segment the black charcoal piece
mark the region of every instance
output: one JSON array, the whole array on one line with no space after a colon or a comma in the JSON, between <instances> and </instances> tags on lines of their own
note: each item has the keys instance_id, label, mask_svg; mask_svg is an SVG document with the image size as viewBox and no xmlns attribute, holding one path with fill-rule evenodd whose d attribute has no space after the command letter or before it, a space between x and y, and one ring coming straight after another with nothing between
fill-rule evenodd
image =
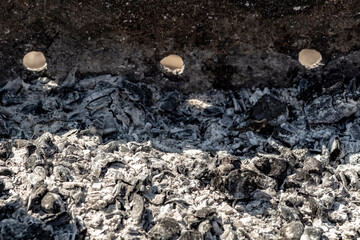
<instances>
[{"instance_id":1,"label":"black charcoal piece","mask_svg":"<svg viewBox=\"0 0 360 240\"><path fill-rule=\"evenodd\" d=\"M261 120L265 119L268 121L274 120L275 119L281 115L286 113L287 109L287 107L286 103L285 103L271 95L267 94L266 94L257 101L257 102L250 111L250 114L253 119L257 120Z\"/></svg>"},{"instance_id":2,"label":"black charcoal piece","mask_svg":"<svg viewBox=\"0 0 360 240\"><path fill-rule=\"evenodd\" d=\"M154 240L158 239L169 240L174 240L179 238L181 229L179 225L176 220L172 218L166 217L167 218L160 219L153 228L150 229L149 233L150 239Z\"/></svg>"}]
</instances>

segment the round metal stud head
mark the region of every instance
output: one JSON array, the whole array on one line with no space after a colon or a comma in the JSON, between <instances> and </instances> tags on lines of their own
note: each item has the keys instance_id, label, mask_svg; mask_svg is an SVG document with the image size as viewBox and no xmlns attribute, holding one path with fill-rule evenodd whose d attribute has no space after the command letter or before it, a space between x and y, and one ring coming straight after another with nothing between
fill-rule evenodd
<instances>
[{"instance_id":1,"label":"round metal stud head","mask_svg":"<svg viewBox=\"0 0 360 240\"><path fill-rule=\"evenodd\" d=\"M180 56L176 55L169 55L161 60L160 63L163 69L166 71L176 75L182 74L185 68L185 65L182 58Z\"/></svg>"},{"instance_id":2,"label":"round metal stud head","mask_svg":"<svg viewBox=\"0 0 360 240\"><path fill-rule=\"evenodd\" d=\"M32 51L31 51L24 56L23 60L23 64L26 68L27 70L34 71L41 71L45 69L46 69L47 65L45 57L43 53L42 52Z\"/></svg>"},{"instance_id":3,"label":"round metal stud head","mask_svg":"<svg viewBox=\"0 0 360 240\"><path fill-rule=\"evenodd\" d=\"M321 63L322 60L322 57L320 53L317 51L313 49L304 49L299 52L299 62L305 67L309 69L312 69L317 67L324 64Z\"/></svg>"}]
</instances>

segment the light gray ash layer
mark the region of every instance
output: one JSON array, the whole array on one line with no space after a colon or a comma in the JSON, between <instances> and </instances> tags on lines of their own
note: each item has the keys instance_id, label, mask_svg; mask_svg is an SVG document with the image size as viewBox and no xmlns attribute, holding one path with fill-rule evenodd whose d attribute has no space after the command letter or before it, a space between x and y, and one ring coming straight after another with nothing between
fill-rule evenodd
<instances>
[{"instance_id":1,"label":"light gray ash layer","mask_svg":"<svg viewBox=\"0 0 360 240\"><path fill-rule=\"evenodd\" d=\"M360 120L358 83L355 78L337 89L320 89L316 94L306 95L310 90L301 80L298 87L283 89L243 89L231 91L214 90L200 94L184 95L174 91L160 91L157 87L140 83L135 84L121 77L106 75L80 80L75 78L75 68L61 86L44 77L27 83L18 77L0 89L0 239L227 239L330 239L355 239L360 237Z\"/></svg>"}]
</instances>

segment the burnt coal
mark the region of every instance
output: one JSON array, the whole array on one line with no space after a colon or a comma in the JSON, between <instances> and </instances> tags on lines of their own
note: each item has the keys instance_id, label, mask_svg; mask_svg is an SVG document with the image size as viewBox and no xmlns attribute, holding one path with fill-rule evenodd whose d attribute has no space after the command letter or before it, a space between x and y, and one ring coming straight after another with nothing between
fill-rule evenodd
<instances>
[{"instance_id":1,"label":"burnt coal","mask_svg":"<svg viewBox=\"0 0 360 240\"><path fill-rule=\"evenodd\" d=\"M5 160L10 156L11 152L11 146L10 142L3 142L5 143L0 143L0 158L1 160Z\"/></svg>"},{"instance_id":2,"label":"burnt coal","mask_svg":"<svg viewBox=\"0 0 360 240\"><path fill-rule=\"evenodd\" d=\"M177 107L180 105L178 93L174 92L171 92L167 94L163 101L160 105L159 109L162 111L168 112L171 113L175 113L175 115L177 111Z\"/></svg>"},{"instance_id":3,"label":"burnt coal","mask_svg":"<svg viewBox=\"0 0 360 240\"><path fill-rule=\"evenodd\" d=\"M261 120L266 119L267 121L271 121L286 113L287 109L286 103L285 103L278 99L273 96L267 94L263 96L262 96L258 101L253 107L250 115L253 119L257 120Z\"/></svg>"},{"instance_id":4,"label":"burnt coal","mask_svg":"<svg viewBox=\"0 0 360 240\"><path fill-rule=\"evenodd\" d=\"M278 178L284 175L285 174L286 176L286 172L288 165L288 164L285 160L277 158L272 158L262 157L254 161L254 164L256 168L257 168L266 175L270 176L271 177Z\"/></svg>"},{"instance_id":5,"label":"burnt coal","mask_svg":"<svg viewBox=\"0 0 360 240\"><path fill-rule=\"evenodd\" d=\"M63 210L63 203L61 197L58 195L57 194L48 192L42 199L41 202L41 206L46 212L57 213Z\"/></svg>"},{"instance_id":6,"label":"burnt coal","mask_svg":"<svg viewBox=\"0 0 360 240\"><path fill-rule=\"evenodd\" d=\"M21 101L12 104L3 102L0 108L0 239L118 239L290 239L355 239L360 237L358 230L360 179L359 100L356 87L350 95L348 88L331 89L333 85L329 83L328 92L319 91L308 97L305 93L312 85L303 85L292 88L218 90L186 95L172 89L167 91L151 84L137 83L118 76L102 75L79 80L72 72L62 86L45 77L24 84L20 78L0 91L16 92Z\"/></svg>"},{"instance_id":7,"label":"burnt coal","mask_svg":"<svg viewBox=\"0 0 360 240\"><path fill-rule=\"evenodd\" d=\"M158 239L171 240L178 239L180 234L180 227L176 220L171 218L163 218L165 219L160 219L154 227L149 231L150 239Z\"/></svg>"}]
</instances>

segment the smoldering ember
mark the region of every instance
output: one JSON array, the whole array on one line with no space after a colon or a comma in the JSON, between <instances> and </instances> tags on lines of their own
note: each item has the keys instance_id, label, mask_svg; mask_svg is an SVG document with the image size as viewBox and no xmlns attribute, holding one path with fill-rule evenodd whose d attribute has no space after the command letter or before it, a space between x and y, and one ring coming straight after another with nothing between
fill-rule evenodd
<instances>
[{"instance_id":1,"label":"smoldering ember","mask_svg":"<svg viewBox=\"0 0 360 240\"><path fill-rule=\"evenodd\" d=\"M59 240L91 239L232 240L252 239L317 240L360 239L360 16L359 4L356 0L340 1L332 0L244 1L238 0L150 1L45 1L25 1L3 1L0 16L0 240L50 239Z\"/></svg>"}]
</instances>

